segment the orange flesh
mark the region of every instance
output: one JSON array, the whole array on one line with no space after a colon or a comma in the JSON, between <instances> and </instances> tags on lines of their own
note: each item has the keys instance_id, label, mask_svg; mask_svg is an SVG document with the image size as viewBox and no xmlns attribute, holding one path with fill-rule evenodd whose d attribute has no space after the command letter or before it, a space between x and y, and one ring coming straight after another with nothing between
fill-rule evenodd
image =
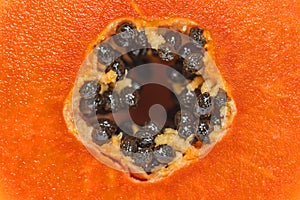
<instances>
[{"instance_id":1,"label":"orange flesh","mask_svg":"<svg viewBox=\"0 0 300 200\"><path fill-rule=\"evenodd\" d=\"M205 0L200 2L192 1L146 1L114 3L87 0L83 1L76 0L66 3L55 1L44 2L30 1L21 1L1 2L0 27L4 30L1 39L2 46L0 84L0 128L1 169L0 174L0 199L67 199L121 199L243 199L247 198L262 199L300 199L300 144L299 125L300 33L300 14L299 2L287 0L279 1L217 1ZM63 102L73 84L87 47L110 20L122 16L139 17L158 20L168 17L186 17L198 22L212 33L214 44L215 60L223 76L230 86L238 111L231 129L220 143L205 158L182 169L160 182L154 183L134 183L125 174L106 167L91 156L80 142L68 132L62 116Z\"/></svg>"}]
</instances>

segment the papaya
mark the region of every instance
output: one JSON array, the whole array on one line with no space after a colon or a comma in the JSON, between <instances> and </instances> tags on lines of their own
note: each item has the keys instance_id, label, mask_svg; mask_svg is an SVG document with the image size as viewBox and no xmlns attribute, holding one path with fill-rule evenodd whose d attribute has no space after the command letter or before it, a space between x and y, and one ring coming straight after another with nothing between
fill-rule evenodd
<instances>
[{"instance_id":1,"label":"papaya","mask_svg":"<svg viewBox=\"0 0 300 200\"><path fill-rule=\"evenodd\" d=\"M300 14L299 2L286 0L269 2L255 1L181 1L104 1L76 0L67 2L50 0L46 2L30 1L1 1L1 33L0 114L1 123L0 144L1 149L0 192L0 199L165 199L300 199L300 175L299 92L300 37L299 36ZM64 101L73 85L80 66L87 54L87 50L100 32L114 20L123 17L157 21L175 17L187 18L195 21L211 33L214 50L214 58L220 72L230 87L231 95L235 102L237 112L228 132L207 156L179 169L169 176L157 182L137 182L122 172L110 168L95 159L82 144L69 132L63 116Z\"/></svg>"}]
</instances>

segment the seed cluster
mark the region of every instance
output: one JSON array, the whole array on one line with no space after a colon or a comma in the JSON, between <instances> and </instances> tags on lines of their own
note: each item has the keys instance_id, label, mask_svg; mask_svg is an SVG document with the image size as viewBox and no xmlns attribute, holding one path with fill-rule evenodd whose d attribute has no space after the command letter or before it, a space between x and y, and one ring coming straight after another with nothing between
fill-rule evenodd
<instances>
[{"instance_id":1,"label":"seed cluster","mask_svg":"<svg viewBox=\"0 0 300 200\"><path fill-rule=\"evenodd\" d=\"M116 82L124 80L129 70L141 64L146 63L152 60L169 66L171 70L166 70L166 76L170 82L186 87L180 92L178 101L182 107L178 110L178 105L172 120L173 125L161 127L152 122L146 124L141 128L135 131L133 125L129 122L122 122L122 131L109 116L111 113L115 113L129 108L134 110L140 102L143 87L134 82L115 93L114 90L115 84L109 84L104 87L96 80L91 80L85 81L79 90L80 98L79 109L86 123L93 128L91 135L92 141L99 146L110 143L113 136L120 136L120 151L126 156L130 157L134 164L144 169L145 173L152 173L154 168L159 167L167 167L176 157L177 150L169 144L156 144L156 139L158 135L163 135L166 128L174 128L183 140L193 137L192 145L199 141L202 143L210 143L210 135L214 130L214 126L222 126L221 108L227 103L227 94L223 89L219 89L217 95L211 96L209 92L202 92L199 85L197 89L193 90L188 90L186 86L196 78L202 77L200 72L205 66L204 62L206 39L203 34L203 29L196 27L191 27L186 35L191 39L187 41L182 38L179 32L171 30L162 33L165 43L159 45L157 49L151 48L145 30L138 30L132 22L125 22L117 27L115 31L116 35L113 39L114 44L120 49L113 48L113 45L102 43L97 46L97 61L106 68L101 73L107 74L113 71L116 75ZM125 48L128 53L121 55L120 50Z\"/></svg>"}]
</instances>

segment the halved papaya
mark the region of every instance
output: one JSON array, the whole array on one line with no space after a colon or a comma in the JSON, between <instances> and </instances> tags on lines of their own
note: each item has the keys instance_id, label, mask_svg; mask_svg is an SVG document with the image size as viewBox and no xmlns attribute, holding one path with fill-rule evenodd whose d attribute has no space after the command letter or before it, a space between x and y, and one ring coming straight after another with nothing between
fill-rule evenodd
<instances>
[{"instance_id":1,"label":"halved papaya","mask_svg":"<svg viewBox=\"0 0 300 200\"><path fill-rule=\"evenodd\" d=\"M119 2L101 1L76 1L69 2L6 1L1 3L2 52L1 56L0 91L1 144L0 199L184 199L300 199L300 149L299 120L299 72L300 56L299 38L300 12L298 2L284 1L277 2L245 1L169 1L123 1ZM159 20L172 17L189 18L196 21L211 32L214 43L215 59L221 73L231 87L231 94L236 102L237 112L231 128L227 135L206 157L179 170L163 180L153 183L133 181L125 174L105 166L93 158L81 143L77 141L67 129L62 115L63 103L74 82L79 66L85 58L86 50L105 26L118 17L134 17L149 20Z\"/></svg>"}]
</instances>

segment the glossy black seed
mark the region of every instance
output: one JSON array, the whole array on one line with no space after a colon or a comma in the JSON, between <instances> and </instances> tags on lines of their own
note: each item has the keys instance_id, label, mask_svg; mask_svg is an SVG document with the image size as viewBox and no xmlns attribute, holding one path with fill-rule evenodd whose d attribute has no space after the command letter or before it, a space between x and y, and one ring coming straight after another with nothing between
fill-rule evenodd
<instances>
[{"instance_id":1,"label":"glossy black seed","mask_svg":"<svg viewBox=\"0 0 300 200\"><path fill-rule=\"evenodd\" d=\"M217 108L221 108L223 105L224 107L228 99L226 91L224 91L224 90L220 88L217 94L214 98L214 104Z\"/></svg>"},{"instance_id":2,"label":"glossy black seed","mask_svg":"<svg viewBox=\"0 0 300 200\"><path fill-rule=\"evenodd\" d=\"M161 164L153 157L155 156L152 156L153 158L151 162L151 163L148 164L143 167L144 169L147 173L147 174L151 174L152 171L154 167L158 166Z\"/></svg>"},{"instance_id":3,"label":"glossy black seed","mask_svg":"<svg viewBox=\"0 0 300 200\"><path fill-rule=\"evenodd\" d=\"M118 134L118 128L114 121L110 120L111 119L102 118L98 118L98 123L93 125L95 126L93 127L100 129L105 130L109 135Z\"/></svg>"},{"instance_id":4,"label":"glossy black seed","mask_svg":"<svg viewBox=\"0 0 300 200\"><path fill-rule=\"evenodd\" d=\"M108 71L112 70L117 74L117 78L116 80L118 81L123 79L125 75L125 66L124 62L120 59L118 59L116 60L106 68L105 73L110 72Z\"/></svg>"},{"instance_id":5,"label":"glossy black seed","mask_svg":"<svg viewBox=\"0 0 300 200\"><path fill-rule=\"evenodd\" d=\"M137 33L137 37L135 39L135 43L139 46L137 47L144 48L149 47L149 45L147 37L144 31L140 31Z\"/></svg>"},{"instance_id":6,"label":"glossy black seed","mask_svg":"<svg viewBox=\"0 0 300 200\"><path fill-rule=\"evenodd\" d=\"M201 138L203 136L207 136L213 131L213 127L210 123L209 121L200 121L196 134L198 136Z\"/></svg>"},{"instance_id":7,"label":"glossy black seed","mask_svg":"<svg viewBox=\"0 0 300 200\"><path fill-rule=\"evenodd\" d=\"M156 123L152 122L150 122L146 124L143 128L145 130L149 130L155 133L159 133L161 128L162 127L159 127Z\"/></svg>"},{"instance_id":8,"label":"glossy black seed","mask_svg":"<svg viewBox=\"0 0 300 200\"><path fill-rule=\"evenodd\" d=\"M100 44L97 48L97 58L99 63L106 65L110 64L115 60L116 56L116 51L114 51L114 50L110 45L106 43L104 43Z\"/></svg>"},{"instance_id":9,"label":"glossy black seed","mask_svg":"<svg viewBox=\"0 0 300 200\"><path fill-rule=\"evenodd\" d=\"M121 91L120 96L120 106L123 108L127 106L132 107L136 107L138 102L140 98L139 91L134 89L135 88L130 87L126 87Z\"/></svg>"},{"instance_id":10,"label":"glossy black seed","mask_svg":"<svg viewBox=\"0 0 300 200\"><path fill-rule=\"evenodd\" d=\"M189 42L191 43L188 43L182 46L179 51L179 55L183 58L185 58L189 55L193 53L203 53L203 49L198 47L197 46L195 43Z\"/></svg>"},{"instance_id":11,"label":"glossy black seed","mask_svg":"<svg viewBox=\"0 0 300 200\"><path fill-rule=\"evenodd\" d=\"M112 135L117 133L118 128L114 122L108 119L103 118L99 118L101 119L98 119L98 123L94 125L94 128L92 132L92 138L93 142L101 146L102 145L108 142Z\"/></svg>"},{"instance_id":12,"label":"glossy black seed","mask_svg":"<svg viewBox=\"0 0 300 200\"><path fill-rule=\"evenodd\" d=\"M175 116L174 119L175 127L176 125L177 129L182 125L191 123L196 120L195 119L192 113L186 110L182 110L182 109L178 111Z\"/></svg>"},{"instance_id":13,"label":"glossy black seed","mask_svg":"<svg viewBox=\"0 0 300 200\"><path fill-rule=\"evenodd\" d=\"M98 109L97 112L99 114L103 114L111 112L117 112L119 109L119 97L118 93L114 92L111 90L106 90L102 95L101 106L100 104L101 108L102 109Z\"/></svg>"},{"instance_id":14,"label":"glossy black seed","mask_svg":"<svg viewBox=\"0 0 300 200\"><path fill-rule=\"evenodd\" d=\"M132 159L133 157L134 163L138 166L145 168L143 169L149 169L149 168L151 164L151 162L153 158L153 154L151 150L147 148L141 148L143 149L139 149L136 153L132 154ZM146 170L148 171L150 170Z\"/></svg>"},{"instance_id":15,"label":"glossy black seed","mask_svg":"<svg viewBox=\"0 0 300 200\"><path fill-rule=\"evenodd\" d=\"M167 71L167 75L170 79L171 80L176 83L182 83L186 82L186 77L185 79L183 72L182 74L183 63L183 59L181 58L177 59L171 66L173 68L168 68Z\"/></svg>"},{"instance_id":16,"label":"glossy black seed","mask_svg":"<svg viewBox=\"0 0 300 200\"><path fill-rule=\"evenodd\" d=\"M122 140L121 138L120 148L123 153L128 156L132 156L134 152L135 153L136 153L138 149L137 142L137 138L134 137L126 134L127 133L123 133Z\"/></svg>"},{"instance_id":17,"label":"glossy black seed","mask_svg":"<svg viewBox=\"0 0 300 200\"><path fill-rule=\"evenodd\" d=\"M176 70L171 68L167 68L167 77L172 81L175 83L184 83L186 79L185 78L181 73Z\"/></svg>"},{"instance_id":18,"label":"glossy black seed","mask_svg":"<svg viewBox=\"0 0 300 200\"><path fill-rule=\"evenodd\" d=\"M162 44L164 45L160 45L158 48L158 55L162 60L166 61L170 61L174 59L175 57L174 51L171 45L167 44Z\"/></svg>"},{"instance_id":19,"label":"glossy black seed","mask_svg":"<svg viewBox=\"0 0 300 200\"><path fill-rule=\"evenodd\" d=\"M209 113L212 109L212 98L208 92L206 92L204 93L199 95L197 99L198 101L199 102L195 104L195 114L200 115L205 115Z\"/></svg>"},{"instance_id":20,"label":"glossy black seed","mask_svg":"<svg viewBox=\"0 0 300 200\"><path fill-rule=\"evenodd\" d=\"M153 145L154 145L154 141L156 134L156 133L149 130L138 130L140 131L136 132L134 136L137 138L138 138L138 146L143 147L141 148L150 147Z\"/></svg>"},{"instance_id":21,"label":"glossy black seed","mask_svg":"<svg viewBox=\"0 0 300 200\"><path fill-rule=\"evenodd\" d=\"M215 125L221 125L221 119L220 112L215 110L215 112L214 110L211 116L211 120L210 118L212 124Z\"/></svg>"},{"instance_id":22,"label":"glossy black seed","mask_svg":"<svg viewBox=\"0 0 300 200\"><path fill-rule=\"evenodd\" d=\"M168 30L164 36L165 39L167 43L171 45L174 49L178 49L180 47L182 40L180 35L181 34L175 31L170 30L169 32Z\"/></svg>"},{"instance_id":23,"label":"glossy black seed","mask_svg":"<svg viewBox=\"0 0 300 200\"><path fill-rule=\"evenodd\" d=\"M202 47L206 44L206 40L203 34L204 30L200 28L196 28L198 27L194 28L191 28L190 31L189 35L192 40L196 43Z\"/></svg>"},{"instance_id":24,"label":"glossy black seed","mask_svg":"<svg viewBox=\"0 0 300 200\"><path fill-rule=\"evenodd\" d=\"M197 97L195 93L195 92L187 90L187 89L184 90L180 93L179 98L180 105L184 105L182 106L190 110L194 109L194 105L195 105L197 101Z\"/></svg>"},{"instance_id":25,"label":"glossy black seed","mask_svg":"<svg viewBox=\"0 0 300 200\"><path fill-rule=\"evenodd\" d=\"M201 53L192 53L185 58L183 62L183 70L190 73L194 73L198 71L203 67L204 67L203 56L203 54Z\"/></svg>"},{"instance_id":26,"label":"glossy black seed","mask_svg":"<svg viewBox=\"0 0 300 200\"><path fill-rule=\"evenodd\" d=\"M190 135L195 134L196 130L196 125L193 123L190 123L186 124L181 124L178 129L178 135L183 138L185 139L189 137Z\"/></svg>"},{"instance_id":27,"label":"glossy black seed","mask_svg":"<svg viewBox=\"0 0 300 200\"><path fill-rule=\"evenodd\" d=\"M102 103L100 103L102 99L98 94L96 97L88 99L81 98L79 104L79 108L81 113L86 117L96 116L97 111L99 108L101 104Z\"/></svg>"},{"instance_id":28,"label":"glossy black seed","mask_svg":"<svg viewBox=\"0 0 300 200\"><path fill-rule=\"evenodd\" d=\"M153 159L151 163L151 168L153 168L161 164L154 158ZM154 156L153 155L153 157L154 157Z\"/></svg>"},{"instance_id":29,"label":"glossy black seed","mask_svg":"<svg viewBox=\"0 0 300 200\"><path fill-rule=\"evenodd\" d=\"M94 80L92 81L85 81L84 83L79 90L80 96L85 99L94 98L99 92L101 88L99 83L97 82L99 81Z\"/></svg>"},{"instance_id":30,"label":"glossy black seed","mask_svg":"<svg viewBox=\"0 0 300 200\"><path fill-rule=\"evenodd\" d=\"M161 163L166 164L172 161L175 157L176 156L175 151L172 147L166 144L162 144L154 148L153 154L157 161Z\"/></svg>"},{"instance_id":31,"label":"glossy black seed","mask_svg":"<svg viewBox=\"0 0 300 200\"><path fill-rule=\"evenodd\" d=\"M206 136L200 135L196 137L198 138L197 139L201 141L201 142L205 144L209 144L210 143L210 139L209 136L205 135Z\"/></svg>"},{"instance_id":32,"label":"glossy black seed","mask_svg":"<svg viewBox=\"0 0 300 200\"><path fill-rule=\"evenodd\" d=\"M114 40L117 45L121 47L129 47L134 41L137 34L136 28L130 23L125 23L121 25L117 28L116 34L117 33L114 37Z\"/></svg>"},{"instance_id":33,"label":"glossy black seed","mask_svg":"<svg viewBox=\"0 0 300 200\"><path fill-rule=\"evenodd\" d=\"M128 56L132 59L131 68L136 66L139 65L144 64L147 62L145 57L147 54L149 50L150 46L148 43L148 41L144 31L140 31L139 33L138 31L136 38L135 36L135 41L131 43L129 47L127 48L128 54Z\"/></svg>"},{"instance_id":34,"label":"glossy black seed","mask_svg":"<svg viewBox=\"0 0 300 200\"><path fill-rule=\"evenodd\" d=\"M94 128L92 132L92 141L95 143L100 146L106 143L108 143L112 135L112 134L104 129L103 129L99 127L98 128Z\"/></svg>"}]
</instances>

